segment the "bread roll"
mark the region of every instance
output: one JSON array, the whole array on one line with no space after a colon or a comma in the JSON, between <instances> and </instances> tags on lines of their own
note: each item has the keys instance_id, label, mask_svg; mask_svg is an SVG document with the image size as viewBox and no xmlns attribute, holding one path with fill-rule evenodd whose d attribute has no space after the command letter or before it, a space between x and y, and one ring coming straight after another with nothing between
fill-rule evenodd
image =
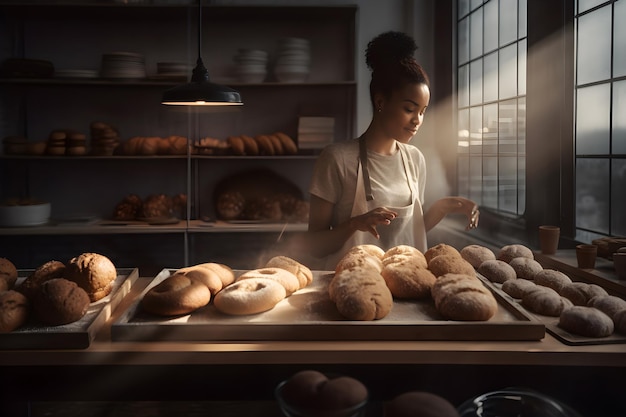
<instances>
[{"instance_id":1,"label":"bread roll","mask_svg":"<svg viewBox=\"0 0 626 417\"><path fill-rule=\"evenodd\" d=\"M0 291L4 291L12 289L16 282L18 277L18 272L14 264L9 260L5 258L0 258Z\"/></svg>"},{"instance_id":2,"label":"bread roll","mask_svg":"<svg viewBox=\"0 0 626 417\"><path fill-rule=\"evenodd\" d=\"M365 249L354 247L340 259L335 268L335 275L346 269L357 268L364 268L371 269L380 274L383 268L382 260L376 256L372 256Z\"/></svg>"},{"instance_id":3,"label":"bread roll","mask_svg":"<svg viewBox=\"0 0 626 417\"><path fill-rule=\"evenodd\" d=\"M145 311L162 316L172 316L188 314L208 304L211 298L211 294L207 286L198 280L195 280L181 273L174 273L147 291L141 301L141 306Z\"/></svg>"},{"instance_id":4,"label":"bread roll","mask_svg":"<svg viewBox=\"0 0 626 417\"><path fill-rule=\"evenodd\" d=\"M246 315L257 314L273 309L286 295L285 287L275 280L264 278L251 278L238 281L226 287L215 296L214 301L214 305L220 312L231 315Z\"/></svg>"},{"instance_id":5,"label":"bread roll","mask_svg":"<svg viewBox=\"0 0 626 417\"><path fill-rule=\"evenodd\" d=\"M383 265L389 262L394 262L393 259L404 258L409 258L413 261L424 267L428 267L428 263L423 253L416 248L412 246L408 245L397 245L385 251L382 257Z\"/></svg>"},{"instance_id":6,"label":"bread roll","mask_svg":"<svg viewBox=\"0 0 626 417\"><path fill-rule=\"evenodd\" d=\"M457 249L450 245L442 243L436 245L429 248L424 254L427 262L430 263L431 260L437 256L442 255L452 255L456 256L461 257L460 253Z\"/></svg>"},{"instance_id":7,"label":"bread roll","mask_svg":"<svg viewBox=\"0 0 626 417\"><path fill-rule=\"evenodd\" d=\"M521 304L530 311L537 314L554 317L558 317L566 309L572 307L572 302L563 297L551 288L535 285L534 289L525 292L522 297Z\"/></svg>"},{"instance_id":8,"label":"bread roll","mask_svg":"<svg viewBox=\"0 0 626 417\"><path fill-rule=\"evenodd\" d=\"M475 276L475 270L473 266L459 255L447 254L442 254L431 259L428 264L428 269L437 277L450 273L455 274L460 274L472 276Z\"/></svg>"},{"instance_id":9,"label":"bread roll","mask_svg":"<svg viewBox=\"0 0 626 417\"><path fill-rule=\"evenodd\" d=\"M481 281L474 276L458 274L446 274L438 278L433 287L431 292L437 309L441 315L448 319L466 321L485 321L494 316L498 308L497 302L491 291L484 286Z\"/></svg>"},{"instance_id":10,"label":"bread roll","mask_svg":"<svg viewBox=\"0 0 626 417\"><path fill-rule=\"evenodd\" d=\"M608 295L602 296L596 296L590 299L588 303L588 306L596 308L606 314L613 319L615 318L616 314L623 310L626 310L626 301L620 297Z\"/></svg>"},{"instance_id":11,"label":"bread roll","mask_svg":"<svg viewBox=\"0 0 626 417\"><path fill-rule=\"evenodd\" d=\"M27 298L22 293L12 290L0 291L0 333L5 333L10 332L22 326L27 321L30 310L30 304Z\"/></svg>"},{"instance_id":12,"label":"bread roll","mask_svg":"<svg viewBox=\"0 0 626 417\"><path fill-rule=\"evenodd\" d=\"M491 282L499 283L503 283L510 280L516 279L517 275L514 269L507 263L500 260L494 259L492 260L486 260L479 265L477 271Z\"/></svg>"},{"instance_id":13,"label":"bread roll","mask_svg":"<svg viewBox=\"0 0 626 417\"><path fill-rule=\"evenodd\" d=\"M190 279L205 285L209 290L210 294L213 296L219 292L224 286L223 282L220 278L218 273L208 268L203 267L199 265L192 265L192 266L181 268L175 271L175 274L180 274L185 276Z\"/></svg>"},{"instance_id":14,"label":"bread roll","mask_svg":"<svg viewBox=\"0 0 626 417\"><path fill-rule=\"evenodd\" d=\"M396 298L407 299L420 299L430 297L432 287L436 280L435 275L428 269L423 266L418 262L413 261L409 258L399 262L389 263L383 267L381 274L393 296Z\"/></svg>"},{"instance_id":15,"label":"bread roll","mask_svg":"<svg viewBox=\"0 0 626 417\"><path fill-rule=\"evenodd\" d=\"M299 284L299 289L302 289L312 283L313 279L312 271L305 265L289 257L280 255L272 257L266 264L265 267L275 267L284 269L292 273L298 278Z\"/></svg>"},{"instance_id":16,"label":"bread roll","mask_svg":"<svg viewBox=\"0 0 626 417\"><path fill-rule=\"evenodd\" d=\"M109 258L101 254L87 252L73 258L68 262L66 267L65 278L75 282L86 291L89 297L92 302L102 299L112 291L115 280L117 277L117 271L115 266Z\"/></svg>"},{"instance_id":17,"label":"bread roll","mask_svg":"<svg viewBox=\"0 0 626 417\"><path fill-rule=\"evenodd\" d=\"M623 335L626 335L626 310L623 310L617 313L616 313L614 317L613 316L614 326L614 330L619 333Z\"/></svg>"},{"instance_id":18,"label":"bread roll","mask_svg":"<svg viewBox=\"0 0 626 417\"><path fill-rule=\"evenodd\" d=\"M43 283L36 294L35 299L32 303L35 315L40 322L54 326L68 324L80 320L86 313L90 304L90 298L86 291L80 287L75 282L62 278L54 278Z\"/></svg>"},{"instance_id":19,"label":"bread roll","mask_svg":"<svg viewBox=\"0 0 626 417\"><path fill-rule=\"evenodd\" d=\"M604 296L608 295L607 291L595 284L589 284L581 282L574 282L562 286L560 294L569 299L575 305L586 306L591 299L596 296Z\"/></svg>"},{"instance_id":20,"label":"bread roll","mask_svg":"<svg viewBox=\"0 0 626 417\"><path fill-rule=\"evenodd\" d=\"M346 318L352 320L372 320L384 318L391 311L393 304L393 297L382 276L374 269L365 267L352 267L354 268L344 269L335 275L329 285L329 294L330 298L335 304L340 314Z\"/></svg>"},{"instance_id":21,"label":"bread roll","mask_svg":"<svg viewBox=\"0 0 626 417\"><path fill-rule=\"evenodd\" d=\"M610 336L614 330L614 324L610 317L596 308L584 306L575 306L564 311L560 316L558 326L567 331L574 334L587 337L597 338Z\"/></svg>"},{"instance_id":22,"label":"bread roll","mask_svg":"<svg viewBox=\"0 0 626 417\"><path fill-rule=\"evenodd\" d=\"M535 289L537 285L533 281L521 279L517 279L506 280L502 285L502 290L509 295L514 298L521 299L526 293Z\"/></svg>"},{"instance_id":23,"label":"bread roll","mask_svg":"<svg viewBox=\"0 0 626 417\"><path fill-rule=\"evenodd\" d=\"M495 260L496 258L495 253L490 249L486 247L479 245L474 244L463 247L460 252L462 258L469 262L475 269L478 269L482 263L488 260Z\"/></svg>"},{"instance_id":24,"label":"bread roll","mask_svg":"<svg viewBox=\"0 0 626 417\"><path fill-rule=\"evenodd\" d=\"M17 290L25 295L32 303L36 294L43 283L51 279L58 278L62 278L65 274L66 267L64 263L56 260L52 260L47 262L46 262L35 269L21 284L17 289Z\"/></svg>"},{"instance_id":25,"label":"bread roll","mask_svg":"<svg viewBox=\"0 0 626 417\"><path fill-rule=\"evenodd\" d=\"M534 276L534 280L537 285L545 286L551 288L560 293L563 286L572 283L572 280L565 274L559 271L551 269L543 269Z\"/></svg>"},{"instance_id":26,"label":"bread roll","mask_svg":"<svg viewBox=\"0 0 626 417\"><path fill-rule=\"evenodd\" d=\"M534 279L535 275L543 270L541 264L533 259L528 258L524 257L518 257L511 260L509 264L516 272L517 278L530 280Z\"/></svg>"},{"instance_id":27,"label":"bread roll","mask_svg":"<svg viewBox=\"0 0 626 417\"><path fill-rule=\"evenodd\" d=\"M459 417L459 413L456 409L449 401L444 398L432 393L421 391L410 391L401 394L395 397L390 401L384 405L384 417Z\"/></svg>"},{"instance_id":28,"label":"bread roll","mask_svg":"<svg viewBox=\"0 0 626 417\"><path fill-rule=\"evenodd\" d=\"M502 260L508 263L513 259L519 257L523 257L531 259L534 259L534 255L531 249L523 245L519 244L504 245L499 251L497 255L497 259Z\"/></svg>"},{"instance_id":29,"label":"bread roll","mask_svg":"<svg viewBox=\"0 0 626 417\"><path fill-rule=\"evenodd\" d=\"M273 280L279 283L285 288L286 296L289 296L295 292L300 288L300 283L296 275L282 268L274 267L266 267L263 268L246 271L237 278L237 281L254 278L264 278Z\"/></svg>"}]
</instances>

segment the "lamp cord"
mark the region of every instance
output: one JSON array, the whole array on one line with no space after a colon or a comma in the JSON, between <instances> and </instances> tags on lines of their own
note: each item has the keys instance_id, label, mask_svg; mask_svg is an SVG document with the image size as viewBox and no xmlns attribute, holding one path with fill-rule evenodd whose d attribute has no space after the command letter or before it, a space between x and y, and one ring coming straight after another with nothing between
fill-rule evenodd
<instances>
[{"instance_id":1,"label":"lamp cord","mask_svg":"<svg viewBox=\"0 0 626 417\"><path fill-rule=\"evenodd\" d=\"M202 0L198 0L198 22L197 26L198 34L198 59L200 59L201 55L202 34L201 32L202 24Z\"/></svg>"}]
</instances>

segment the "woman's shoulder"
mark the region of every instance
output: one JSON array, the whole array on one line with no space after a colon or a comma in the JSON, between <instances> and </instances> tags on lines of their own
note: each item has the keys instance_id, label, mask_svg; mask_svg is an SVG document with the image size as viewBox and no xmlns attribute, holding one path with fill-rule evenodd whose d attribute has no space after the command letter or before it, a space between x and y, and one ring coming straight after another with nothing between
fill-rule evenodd
<instances>
[{"instance_id":1,"label":"woman's shoulder","mask_svg":"<svg viewBox=\"0 0 626 417\"><path fill-rule=\"evenodd\" d=\"M344 159L347 157L349 158L353 155L358 154L358 139L350 139L342 141L338 142L335 142L326 146L321 152L322 157L337 159Z\"/></svg>"},{"instance_id":2,"label":"woman's shoulder","mask_svg":"<svg viewBox=\"0 0 626 417\"><path fill-rule=\"evenodd\" d=\"M401 148L405 150L406 152L410 157L410 158L416 162L421 163L425 162L425 158L424 155L420 149L415 146L411 144L407 144L398 142L398 144Z\"/></svg>"}]
</instances>

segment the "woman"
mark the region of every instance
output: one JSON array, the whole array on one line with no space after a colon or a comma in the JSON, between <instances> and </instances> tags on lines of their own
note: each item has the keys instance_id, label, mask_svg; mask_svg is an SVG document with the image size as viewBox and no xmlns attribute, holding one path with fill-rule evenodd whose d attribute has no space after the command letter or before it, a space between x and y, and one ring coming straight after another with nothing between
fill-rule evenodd
<instances>
[{"instance_id":1,"label":"woman","mask_svg":"<svg viewBox=\"0 0 626 417\"><path fill-rule=\"evenodd\" d=\"M474 229L478 224L479 213L475 202L459 197L448 197L438 200L423 214L422 209L426 179L425 159L420 150L408 144L421 126L430 100L429 79L413 57L416 46L412 38L400 32L387 32L376 37L367 45L366 62L372 72L370 95L374 111L370 125L360 138L333 144L324 149L316 162L310 188L310 215L307 236L310 253L317 257L328 257L326 264L331 270L345 252L355 245L370 243L386 249L401 244L411 245L423 251L427 250L426 233L450 213L463 213L469 218L468 229Z\"/></svg>"}]
</instances>

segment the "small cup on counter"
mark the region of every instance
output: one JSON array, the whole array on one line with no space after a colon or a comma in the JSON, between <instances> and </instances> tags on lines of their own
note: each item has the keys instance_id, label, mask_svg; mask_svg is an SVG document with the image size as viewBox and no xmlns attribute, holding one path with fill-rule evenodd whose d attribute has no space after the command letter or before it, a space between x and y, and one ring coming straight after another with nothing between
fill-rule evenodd
<instances>
[{"instance_id":1,"label":"small cup on counter","mask_svg":"<svg viewBox=\"0 0 626 417\"><path fill-rule=\"evenodd\" d=\"M597 246L589 244L580 244L576 246L576 256L579 268L584 269L594 269L597 255Z\"/></svg>"},{"instance_id":2,"label":"small cup on counter","mask_svg":"<svg viewBox=\"0 0 626 417\"><path fill-rule=\"evenodd\" d=\"M559 241L560 235L560 227L556 226L546 225L540 225L539 228L539 237L540 249L542 254L555 254L558 248Z\"/></svg>"},{"instance_id":3,"label":"small cup on counter","mask_svg":"<svg viewBox=\"0 0 626 417\"><path fill-rule=\"evenodd\" d=\"M622 280L626 280L626 248L621 248L624 249L613 254L613 258L614 266L618 279Z\"/></svg>"}]
</instances>

